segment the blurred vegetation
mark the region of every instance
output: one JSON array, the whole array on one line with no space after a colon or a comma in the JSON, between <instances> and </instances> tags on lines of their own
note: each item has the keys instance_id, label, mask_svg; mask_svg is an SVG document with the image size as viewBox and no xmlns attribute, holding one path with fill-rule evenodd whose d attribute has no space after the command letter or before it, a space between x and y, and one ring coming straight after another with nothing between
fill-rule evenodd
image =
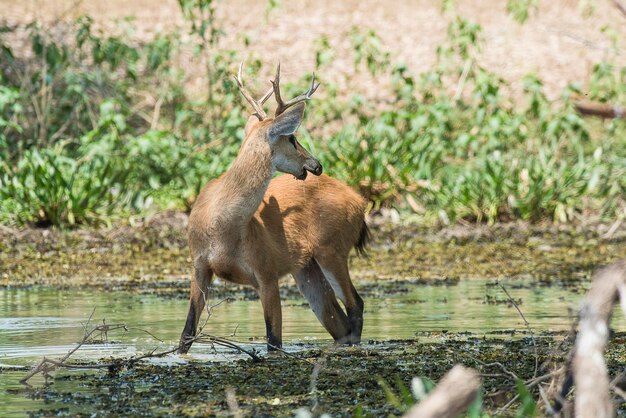
<instances>
[{"instance_id":1,"label":"blurred vegetation","mask_svg":"<svg viewBox=\"0 0 626 418\"><path fill-rule=\"evenodd\" d=\"M145 43L134 39L132 20L123 21L115 34L95 29L90 17L45 28L36 23L17 28L4 27L0 33L0 223L19 225L105 225L164 209L188 209L203 185L229 168L244 137L243 128L248 113L230 76L244 57L219 45L223 33L215 19L214 3L209 0L178 0L189 29L158 35ZM335 55L326 36L316 41L316 70L323 81L323 88L313 102L300 138L324 164L325 171L358 189L372 202L374 208L391 207L414 215L423 223L494 222L520 219L536 222L610 221L626 216L626 127L624 121L583 120L572 107L572 98L582 93L582 86L573 84L565 88L559 101L547 100L541 80L531 74L525 77L523 94L515 93L497 74L481 66L477 58L481 45L481 27L458 17L450 23L447 40L438 48L436 65L419 75L390 55L375 32L355 27L347 31L353 46L354 72L389 80L384 102L357 94L346 96L324 78L324 71ZM609 54L605 60L594 65L589 80L584 80L586 98L603 102L626 103L626 67L619 68ZM202 65L206 90L189 89L189 59ZM245 76L252 87L262 64L274 65L248 56ZM535 2L526 0L522 9L513 1L508 6L516 19L524 21ZM4 38L19 31L28 41L28 48L16 51ZM307 83L303 79L285 86L290 95Z\"/></svg>"}]
</instances>

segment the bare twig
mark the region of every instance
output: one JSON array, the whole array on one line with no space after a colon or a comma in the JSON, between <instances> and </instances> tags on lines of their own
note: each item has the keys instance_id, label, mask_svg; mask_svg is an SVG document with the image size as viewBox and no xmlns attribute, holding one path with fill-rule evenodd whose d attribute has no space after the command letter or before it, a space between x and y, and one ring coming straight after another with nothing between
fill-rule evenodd
<instances>
[{"instance_id":1,"label":"bare twig","mask_svg":"<svg viewBox=\"0 0 626 418\"><path fill-rule=\"evenodd\" d=\"M159 338L149 331L142 328L134 327L129 327L126 329L131 330L137 330L143 332L147 334L156 340L160 342L164 343L165 341Z\"/></svg>"},{"instance_id":2,"label":"bare twig","mask_svg":"<svg viewBox=\"0 0 626 418\"><path fill-rule=\"evenodd\" d=\"M534 333L531 327L529 322L526 318L521 310L515 301L511 296L505 287L499 282L498 283L499 287L502 289L507 296L509 300L513 305L518 312L524 322L525 325L530 334L534 350L534 361L535 359L533 378L537 376L539 364L539 359L537 345L535 340Z\"/></svg>"},{"instance_id":3,"label":"bare twig","mask_svg":"<svg viewBox=\"0 0 626 418\"><path fill-rule=\"evenodd\" d=\"M163 101L163 100L160 96L159 98L155 104L153 113L150 125L152 129L156 129L158 125L158 123L160 116L160 112Z\"/></svg>"},{"instance_id":4,"label":"bare twig","mask_svg":"<svg viewBox=\"0 0 626 418\"><path fill-rule=\"evenodd\" d=\"M519 377L513 372L507 369L502 363L498 362L486 363L476 358L473 359L480 363L483 367L493 367L495 366L500 368L503 372L505 374L509 376L515 381L519 380Z\"/></svg>"},{"instance_id":5,"label":"bare twig","mask_svg":"<svg viewBox=\"0 0 626 418\"><path fill-rule=\"evenodd\" d=\"M587 102L581 102L583 101L574 103L574 106L579 113L586 116L597 116L602 118L606 118L610 119L615 118L622 118L626 117L626 111L623 106L607 104L603 103Z\"/></svg>"},{"instance_id":6,"label":"bare twig","mask_svg":"<svg viewBox=\"0 0 626 418\"><path fill-rule=\"evenodd\" d=\"M163 342L149 331L139 328L130 328L123 324L106 324L104 319L102 325L98 325L88 332L86 330L93 317L95 311L95 307L83 328L85 332L81 341L64 356L60 359L52 359L44 357L19 382L26 385L33 376L42 373L47 379L50 372L58 368L77 369L100 369L114 367L129 366L139 361L150 358L156 358L165 356L178 351L178 346L172 349L161 352L154 350L147 354L107 363L103 363L80 365L68 363L67 360L79 349L90 340L93 335L99 332L104 339L108 339L108 332L121 329L127 331L130 329L136 329L146 333L159 341ZM261 360L255 353L244 349L235 343L219 337L212 336L208 336L213 344L224 346L235 349L248 355L256 361ZM225 301L223 300L212 306L207 305L208 316L207 321L211 314L211 309L221 304ZM208 337L199 333L192 341Z\"/></svg>"},{"instance_id":7,"label":"bare twig","mask_svg":"<svg viewBox=\"0 0 626 418\"><path fill-rule=\"evenodd\" d=\"M321 371L326 367L327 361L330 351L331 350L324 350L319 358L315 362L313 369L311 373L310 382L310 391L309 393L311 397L311 411L316 414L319 410L319 401L317 385ZM332 350L334 352L334 346Z\"/></svg>"},{"instance_id":8,"label":"bare twig","mask_svg":"<svg viewBox=\"0 0 626 418\"><path fill-rule=\"evenodd\" d=\"M538 386L538 387L541 398L545 406L545 410L547 414L552 415L554 415L555 412L550 404L550 402L546 393L541 385Z\"/></svg>"},{"instance_id":9,"label":"bare twig","mask_svg":"<svg viewBox=\"0 0 626 418\"><path fill-rule=\"evenodd\" d=\"M610 239L617 230L621 225L623 222L623 216L620 216L611 226L607 231L606 233L602 235L602 238L606 239Z\"/></svg>"},{"instance_id":10,"label":"bare twig","mask_svg":"<svg viewBox=\"0 0 626 418\"><path fill-rule=\"evenodd\" d=\"M611 386L611 390L612 390L618 395L622 398L622 401L626 401L626 392L621 389L620 388L615 386Z\"/></svg>"},{"instance_id":11,"label":"bare twig","mask_svg":"<svg viewBox=\"0 0 626 418\"><path fill-rule=\"evenodd\" d=\"M613 0L613 2L618 9L622 14L625 18L626 16L626 4L619 0Z\"/></svg>"},{"instance_id":12,"label":"bare twig","mask_svg":"<svg viewBox=\"0 0 626 418\"><path fill-rule=\"evenodd\" d=\"M193 339L198 342L207 343L234 349L238 351L251 357L255 361L262 361L262 358L258 356L255 350L247 350L242 347L237 343L225 338L212 335L204 334L200 334Z\"/></svg>"},{"instance_id":13,"label":"bare twig","mask_svg":"<svg viewBox=\"0 0 626 418\"><path fill-rule=\"evenodd\" d=\"M556 374L556 372L552 372L526 381L524 383L529 390ZM496 411L495 416L500 416L516 402L519 398L519 394L517 394L503 406ZM509 391L508 390L504 391L499 391L500 394ZM489 396L495 396L496 393L488 395Z\"/></svg>"},{"instance_id":14,"label":"bare twig","mask_svg":"<svg viewBox=\"0 0 626 418\"><path fill-rule=\"evenodd\" d=\"M277 351L278 351L288 357L290 357L300 361L306 362L310 364L314 364L313 362L309 360L298 356L288 352L282 348L273 345L268 343L261 343L262 345L266 345Z\"/></svg>"},{"instance_id":15,"label":"bare twig","mask_svg":"<svg viewBox=\"0 0 626 418\"><path fill-rule=\"evenodd\" d=\"M82 341L80 342L61 359L52 359L45 357L34 367L31 370L25 377L20 380L20 383L25 384L34 376L41 373L47 378L50 372L58 368L75 369L104 369L114 367L130 366L142 360L163 357L178 351L178 346L168 350L157 353L155 349L149 353L127 359L122 359L111 362L92 364L74 364L66 362L69 358L73 354L88 341L91 336L98 332L107 334L110 331L121 329L128 331L130 328L123 324L116 324L112 325L105 324L97 326L84 336ZM262 360L254 352L244 349L233 342L219 337L209 336L211 343L235 349L250 356L256 361ZM193 341L207 339L207 335L198 335ZM138 329L151 335L152 334L144 330Z\"/></svg>"},{"instance_id":16,"label":"bare twig","mask_svg":"<svg viewBox=\"0 0 626 418\"><path fill-rule=\"evenodd\" d=\"M530 389L545 381L558 375L563 372L564 368L560 368L552 372L524 381L525 386ZM496 397L510 391L512 387L508 387L485 395L485 397L489 398ZM499 409L502 410L507 408L503 407Z\"/></svg>"},{"instance_id":17,"label":"bare twig","mask_svg":"<svg viewBox=\"0 0 626 418\"><path fill-rule=\"evenodd\" d=\"M88 332L88 327L95 312L96 308L95 305L87 321L83 326L84 333L83 334L83 338L85 338L87 336Z\"/></svg>"},{"instance_id":18,"label":"bare twig","mask_svg":"<svg viewBox=\"0 0 626 418\"><path fill-rule=\"evenodd\" d=\"M49 372L59 367L70 368L105 368L111 365L99 365L96 367L89 367L67 364L66 361L81 347L86 343L87 343L90 337L97 332L105 333L111 330L123 329L128 330L124 324L116 324L112 325L104 324L97 326L84 336L81 342L80 342L63 357L59 360L51 359L44 357L25 377L20 380L20 383L27 384L28 380L37 374L42 373L47 377Z\"/></svg>"},{"instance_id":19,"label":"bare twig","mask_svg":"<svg viewBox=\"0 0 626 418\"><path fill-rule=\"evenodd\" d=\"M455 102L460 99L470 70L472 66L472 60L468 58L465 62L464 65L454 96L453 101Z\"/></svg>"}]
</instances>

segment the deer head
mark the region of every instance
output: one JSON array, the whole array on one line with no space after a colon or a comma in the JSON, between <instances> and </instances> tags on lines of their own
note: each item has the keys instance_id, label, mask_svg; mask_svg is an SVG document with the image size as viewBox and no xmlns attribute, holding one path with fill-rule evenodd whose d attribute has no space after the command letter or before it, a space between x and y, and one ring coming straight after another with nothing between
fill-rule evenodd
<instances>
[{"instance_id":1,"label":"deer head","mask_svg":"<svg viewBox=\"0 0 626 418\"><path fill-rule=\"evenodd\" d=\"M320 84L315 85L315 76L313 72L311 84L307 92L285 103L282 99L280 92L280 64L278 65L275 77L271 82L272 86L261 99L255 100L248 91L244 88L241 74L243 65L241 63L238 74L235 78L240 91L244 97L255 111L249 119L245 129L246 137L244 144L249 141L263 141L269 144L273 168L281 172L292 174L299 180L304 180L309 172L319 176L322 172L322 166L296 139L295 134L303 119L305 107L305 101L309 100ZM263 105L272 95L276 97L277 107L273 118L269 118L263 109Z\"/></svg>"}]
</instances>

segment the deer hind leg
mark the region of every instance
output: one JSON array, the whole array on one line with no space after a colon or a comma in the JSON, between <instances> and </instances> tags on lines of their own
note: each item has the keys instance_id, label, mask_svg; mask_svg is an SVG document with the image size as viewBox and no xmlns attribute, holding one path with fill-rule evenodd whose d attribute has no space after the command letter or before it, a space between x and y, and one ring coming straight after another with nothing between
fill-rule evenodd
<instances>
[{"instance_id":1,"label":"deer hind leg","mask_svg":"<svg viewBox=\"0 0 626 418\"><path fill-rule=\"evenodd\" d=\"M259 280L257 290L261 299L266 327L267 346L268 352L282 348L282 317L281 304L278 284L278 280L273 280L267 281Z\"/></svg>"},{"instance_id":2,"label":"deer hind leg","mask_svg":"<svg viewBox=\"0 0 626 418\"><path fill-rule=\"evenodd\" d=\"M318 258L321 269L326 279L338 297L343 303L346 309L347 315L350 325L350 334L347 342L350 344L360 344L363 325L363 320L364 302L356 290L351 280L348 269L347 258L339 257L334 254L327 254L326 257L322 257Z\"/></svg>"},{"instance_id":3,"label":"deer hind leg","mask_svg":"<svg viewBox=\"0 0 626 418\"><path fill-rule=\"evenodd\" d=\"M350 332L350 324L348 318L341 308L337 301L336 296L332 288L327 281L319 265L315 259L311 259L309 263L302 269L293 275L300 291L306 298L311 308L320 322L324 327L338 343L347 343Z\"/></svg>"},{"instance_id":4,"label":"deer hind leg","mask_svg":"<svg viewBox=\"0 0 626 418\"><path fill-rule=\"evenodd\" d=\"M196 334L199 321L207 300L209 287L211 283L213 275L212 271L206 263L199 263L193 267L191 282L189 310L184 328L180 340L178 352L183 354L188 352L191 346L193 341L190 341Z\"/></svg>"}]
</instances>

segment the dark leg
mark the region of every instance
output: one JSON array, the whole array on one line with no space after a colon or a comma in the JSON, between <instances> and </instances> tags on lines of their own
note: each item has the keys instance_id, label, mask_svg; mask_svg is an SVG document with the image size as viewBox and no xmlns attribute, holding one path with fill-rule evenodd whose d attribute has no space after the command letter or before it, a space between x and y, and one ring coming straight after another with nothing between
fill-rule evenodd
<instances>
[{"instance_id":1,"label":"dark leg","mask_svg":"<svg viewBox=\"0 0 626 418\"><path fill-rule=\"evenodd\" d=\"M294 275L298 288L307 300L311 308L320 322L324 327L338 343L347 343L350 332L350 324L346 315L340 307L333 290L326 280L323 273L315 259L311 259L311 261L301 270Z\"/></svg>"},{"instance_id":2,"label":"dark leg","mask_svg":"<svg viewBox=\"0 0 626 418\"><path fill-rule=\"evenodd\" d=\"M360 344L363 325L363 320L364 302L353 285L348 270L347 259L342 258L335 256L331 256L324 258L318 258L319 264L328 282L345 306L351 329L348 343L353 344Z\"/></svg>"},{"instance_id":3,"label":"dark leg","mask_svg":"<svg viewBox=\"0 0 626 418\"><path fill-rule=\"evenodd\" d=\"M202 264L193 268L191 283L190 300L189 309L186 322L180 339L178 352L183 354L188 352L193 342L192 340L195 336L197 331L197 327L208 296L208 291L212 278L213 273L207 265Z\"/></svg>"},{"instance_id":4,"label":"dark leg","mask_svg":"<svg viewBox=\"0 0 626 418\"><path fill-rule=\"evenodd\" d=\"M261 301L264 313L268 351L274 351L282 347L282 314L280 297L278 285L278 280L274 280L266 282L259 280L259 286L258 291Z\"/></svg>"}]
</instances>

